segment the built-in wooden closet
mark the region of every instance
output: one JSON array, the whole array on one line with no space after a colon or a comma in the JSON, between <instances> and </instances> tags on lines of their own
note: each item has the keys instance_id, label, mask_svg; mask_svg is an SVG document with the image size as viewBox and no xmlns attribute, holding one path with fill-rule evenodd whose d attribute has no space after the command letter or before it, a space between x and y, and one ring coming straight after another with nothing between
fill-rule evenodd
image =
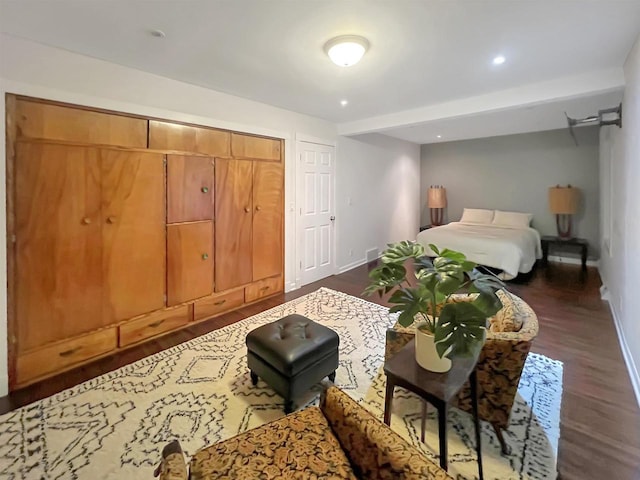
<instances>
[{"instance_id":1,"label":"built-in wooden closet","mask_svg":"<svg viewBox=\"0 0 640 480\"><path fill-rule=\"evenodd\" d=\"M7 94L7 199L9 327L9 377L12 390L138 343L283 291L283 164L281 140L16 96Z\"/></svg>"}]
</instances>

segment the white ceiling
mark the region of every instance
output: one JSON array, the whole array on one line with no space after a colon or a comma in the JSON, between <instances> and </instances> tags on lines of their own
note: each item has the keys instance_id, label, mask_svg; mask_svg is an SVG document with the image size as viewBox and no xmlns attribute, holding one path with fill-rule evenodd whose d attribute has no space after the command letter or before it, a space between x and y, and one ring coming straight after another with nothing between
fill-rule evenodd
<instances>
[{"instance_id":1,"label":"white ceiling","mask_svg":"<svg viewBox=\"0 0 640 480\"><path fill-rule=\"evenodd\" d=\"M0 28L2 32L321 118L337 123L340 133L351 135L376 131L420 143L558 128L564 126L564 109L572 116L591 114L620 100L623 83L621 67L640 29L640 0L483 0L436 1L256 0L217 1L103 0L0 0ZM325 41L340 34L359 34L370 40L371 48L360 63L347 69L333 65L323 51ZM502 66L493 66L491 59L501 53L508 59ZM153 38L150 29L163 29L167 38ZM350 102L345 108L340 105L342 98Z\"/></svg>"}]
</instances>

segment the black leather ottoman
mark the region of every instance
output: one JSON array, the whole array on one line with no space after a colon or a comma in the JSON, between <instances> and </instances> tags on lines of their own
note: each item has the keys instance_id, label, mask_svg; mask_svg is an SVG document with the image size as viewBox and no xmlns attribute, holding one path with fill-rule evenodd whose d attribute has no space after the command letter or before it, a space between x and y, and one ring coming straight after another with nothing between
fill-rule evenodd
<instances>
[{"instance_id":1,"label":"black leather ottoman","mask_svg":"<svg viewBox=\"0 0 640 480\"><path fill-rule=\"evenodd\" d=\"M336 332L305 317L297 314L293 314L253 330L246 336L248 366L250 370L252 383L256 386L259 376L285 399L284 412L289 413L293 411L293 399L327 376L331 382L335 381L335 372L338 366L338 354L339 338Z\"/></svg>"}]
</instances>

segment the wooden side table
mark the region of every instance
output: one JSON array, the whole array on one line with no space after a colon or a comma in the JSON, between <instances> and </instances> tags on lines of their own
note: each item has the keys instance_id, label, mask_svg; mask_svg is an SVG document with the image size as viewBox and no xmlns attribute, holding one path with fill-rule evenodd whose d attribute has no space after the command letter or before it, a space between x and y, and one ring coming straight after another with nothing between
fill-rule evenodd
<instances>
[{"instance_id":1,"label":"wooden side table","mask_svg":"<svg viewBox=\"0 0 640 480\"><path fill-rule=\"evenodd\" d=\"M545 266L548 262L549 247L552 245L556 248L560 249L569 247L571 249L580 249L582 270L586 272L586 265L588 253L588 240L579 238L563 239L556 236L544 236L541 238L542 254L543 252L542 262Z\"/></svg>"},{"instance_id":2,"label":"wooden side table","mask_svg":"<svg viewBox=\"0 0 640 480\"><path fill-rule=\"evenodd\" d=\"M477 381L475 369L478 355L472 358L457 358L452 361L452 367L450 371L445 373L436 373L425 370L418 365L415 358L415 340L412 341L385 363L384 369L387 379L385 399L384 422L390 426L392 404L395 387L399 386L420 396L423 400L432 404L438 410L440 466L446 471L448 467L447 442L447 410L449 404L468 379L471 387L472 406L476 438L476 448L480 480L483 479L480 430L477 400ZM426 410L423 404L422 435L424 441L424 429Z\"/></svg>"}]
</instances>

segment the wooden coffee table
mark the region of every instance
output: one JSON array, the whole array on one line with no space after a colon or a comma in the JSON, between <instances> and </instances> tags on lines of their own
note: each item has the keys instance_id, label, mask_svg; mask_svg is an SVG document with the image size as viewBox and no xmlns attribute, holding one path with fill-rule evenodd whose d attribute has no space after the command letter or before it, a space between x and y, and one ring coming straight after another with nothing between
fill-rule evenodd
<instances>
[{"instance_id":1,"label":"wooden coffee table","mask_svg":"<svg viewBox=\"0 0 640 480\"><path fill-rule=\"evenodd\" d=\"M477 401L477 381L475 367L477 360L477 355L471 358L457 358L452 361L452 369L445 373L438 373L430 372L420 367L415 360L415 340L412 341L385 363L384 369L387 379L384 416L384 423L390 425L393 396L395 387L399 386L420 396L424 402L431 403L438 410L440 466L447 471L447 406L469 379L471 390L472 406L476 437L476 448L480 480L483 479L480 430ZM426 403L423 407L422 430L422 441L424 441L424 434L426 411Z\"/></svg>"}]
</instances>

